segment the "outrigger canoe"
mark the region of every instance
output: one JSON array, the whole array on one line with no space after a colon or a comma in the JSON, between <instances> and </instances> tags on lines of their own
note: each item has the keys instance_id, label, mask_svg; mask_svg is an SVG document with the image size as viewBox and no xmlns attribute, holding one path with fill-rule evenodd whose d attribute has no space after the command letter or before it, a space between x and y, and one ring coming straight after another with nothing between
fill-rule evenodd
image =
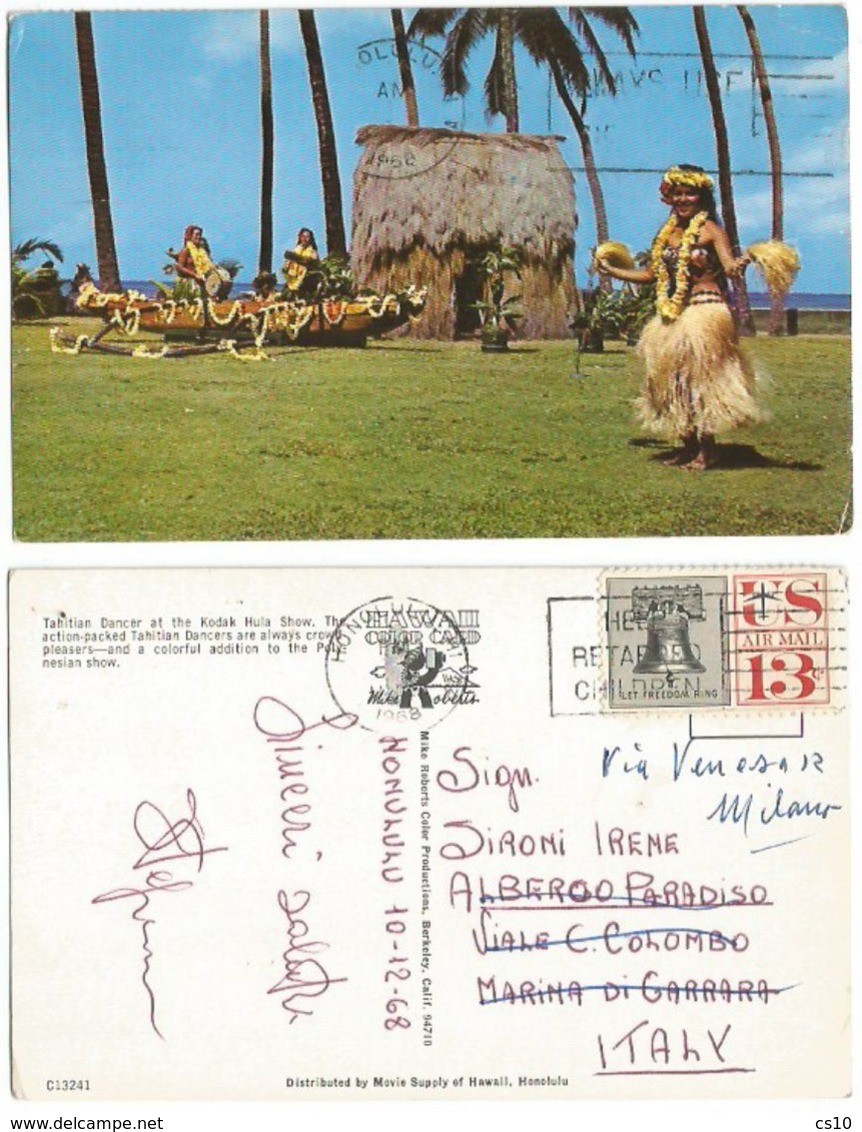
<instances>
[{"instance_id":1,"label":"outrigger canoe","mask_svg":"<svg viewBox=\"0 0 862 1132\"><path fill-rule=\"evenodd\" d=\"M153 299L133 291L103 294L90 279L79 283L75 307L83 313L99 315L105 324L95 335L73 338L56 328L50 333L54 349L65 352L89 350L133 356L174 357L216 352L237 352L266 345L364 346L368 337L379 337L419 317L425 305L426 290L411 287L401 293L359 295L346 299L323 300L243 298L217 301L202 297L192 300ZM130 339L145 331L162 335L166 345L155 349L142 343L134 347L102 342L105 335L113 329Z\"/></svg>"}]
</instances>

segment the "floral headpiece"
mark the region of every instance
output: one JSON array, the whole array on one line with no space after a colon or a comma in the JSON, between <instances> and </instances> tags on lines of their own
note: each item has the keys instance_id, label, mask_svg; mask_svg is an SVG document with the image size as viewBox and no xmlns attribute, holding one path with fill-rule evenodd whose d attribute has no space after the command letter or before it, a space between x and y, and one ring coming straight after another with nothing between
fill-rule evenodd
<instances>
[{"instance_id":1,"label":"floral headpiece","mask_svg":"<svg viewBox=\"0 0 862 1132\"><path fill-rule=\"evenodd\" d=\"M662 187L666 186L669 188L677 186L691 187L699 190L712 189L714 185L712 178L702 171L682 169L675 166L668 169L663 176Z\"/></svg>"}]
</instances>

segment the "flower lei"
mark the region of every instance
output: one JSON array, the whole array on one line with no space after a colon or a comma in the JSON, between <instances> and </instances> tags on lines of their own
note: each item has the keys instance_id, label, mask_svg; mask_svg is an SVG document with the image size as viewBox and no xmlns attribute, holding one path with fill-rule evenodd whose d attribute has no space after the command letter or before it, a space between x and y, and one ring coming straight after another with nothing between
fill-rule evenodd
<instances>
[{"instance_id":1,"label":"flower lei","mask_svg":"<svg viewBox=\"0 0 862 1132\"><path fill-rule=\"evenodd\" d=\"M670 279L668 269L662 254L668 246L671 232L677 227L676 220L673 216L667 221L658 234L654 242L651 257L651 268L656 280L657 288L656 310L665 321L674 321L679 318L687 300L690 287L689 266L692 250L704 226L709 218L707 212L703 211L696 214L688 224L679 246L674 293L670 296Z\"/></svg>"},{"instance_id":2,"label":"flower lei","mask_svg":"<svg viewBox=\"0 0 862 1132\"><path fill-rule=\"evenodd\" d=\"M195 272L199 275L204 275L214 267L211 259L204 248L190 242L185 246L192 260Z\"/></svg>"}]
</instances>

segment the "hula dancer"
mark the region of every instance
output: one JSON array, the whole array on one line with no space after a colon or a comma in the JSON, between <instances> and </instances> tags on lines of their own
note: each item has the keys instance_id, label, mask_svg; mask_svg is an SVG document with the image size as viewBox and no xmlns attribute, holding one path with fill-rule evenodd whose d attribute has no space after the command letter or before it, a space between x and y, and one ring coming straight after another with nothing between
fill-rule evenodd
<instances>
[{"instance_id":1,"label":"hula dancer","mask_svg":"<svg viewBox=\"0 0 862 1132\"><path fill-rule=\"evenodd\" d=\"M221 298L219 291L211 295L211 281L215 276L219 277L219 287L223 285L221 269L215 265L210 257L210 247L204 238L204 231L195 224L190 224L182 236L182 248L177 253L168 248L168 253L177 265L177 273L196 283L203 304L204 316L204 324L199 334L202 338L212 326L212 319L210 315L210 298Z\"/></svg>"},{"instance_id":2,"label":"hula dancer","mask_svg":"<svg viewBox=\"0 0 862 1132\"><path fill-rule=\"evenodd\" d=\"M660 187L661 198L673 211L653 241L648 268L636 269L628 253L620 255L620 245L601 245L594 254L597 271L623 281L637 284L656 283L656 314L644 328L638 348L646 367L645 389L636 406L645 427L652 432L682 441L682 450L666 462L690 469L703 470L717 463L716 434L763 419L756 397L756 381L752 365L740 347L736 323L729 304L729 280L740 276L753 260L764 270L771 292L777 285L775 267L784 272L785 291L799 266L795 251L780 244L753 245L743 256L735 256L726 233L718 222L711 178L699 167L682 164L666 171Z\"/></svg>"},{"instance_id":3,"label":"hula dancer","mask_svg":"<svg viewBox=\"0 0 862 1132\"><path fill-rule=\"evenodd\" d=\"M297 234L295 247L292 253L289 249L285 251L282 272L286 281L286 288L290 296L298 297L309 290L307 283L307 276L310 267L319 261L319 255L314 235L310 228L301 228Z\"/></svg>"},{"instance_id":4,"label":"hula dancer","mask_svg":"<svg viewBox=\"0 0 862 1132\"><path fill-rule=\"evenodd\" d=\"M176 264L177 273L196 282L204 291L207 276L216 268L210 257L208 244L203 237L202 229L198 226L190 225L185 229L182 250L174 256Z\"/></svg>"}]
</instances>

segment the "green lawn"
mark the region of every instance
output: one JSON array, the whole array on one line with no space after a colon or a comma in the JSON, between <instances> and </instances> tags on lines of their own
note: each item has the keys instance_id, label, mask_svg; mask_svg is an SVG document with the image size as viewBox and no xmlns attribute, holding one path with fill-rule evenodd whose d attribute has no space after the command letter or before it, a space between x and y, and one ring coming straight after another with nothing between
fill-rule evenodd
<instances>
[{"instance_id":1,"label":"green lawn","mask_svg":"<svg viewBox=\"0 0 862 1132\"><path fill-rule=\"evenodd\" d=\"M605 355L585 356L577 378L573 343L522 343L507 356L483 355L473 343L378 342L364 350L272 349L270 362L249 363L227 356L162 361L50 353L46 324L15 327L13 338L14 515L16 537L23 540L231 540L809 534L834 532L850 525L850 341L848 337L758 338L748 345L770 378L770 422L719 439L726 466L700 475L662 466L658 459L667 447L642 437L632 416L640 369L633 351L613 342ZM69 332L93 332L94 323L70 320Z\"/></svg>"}]
</instances>

